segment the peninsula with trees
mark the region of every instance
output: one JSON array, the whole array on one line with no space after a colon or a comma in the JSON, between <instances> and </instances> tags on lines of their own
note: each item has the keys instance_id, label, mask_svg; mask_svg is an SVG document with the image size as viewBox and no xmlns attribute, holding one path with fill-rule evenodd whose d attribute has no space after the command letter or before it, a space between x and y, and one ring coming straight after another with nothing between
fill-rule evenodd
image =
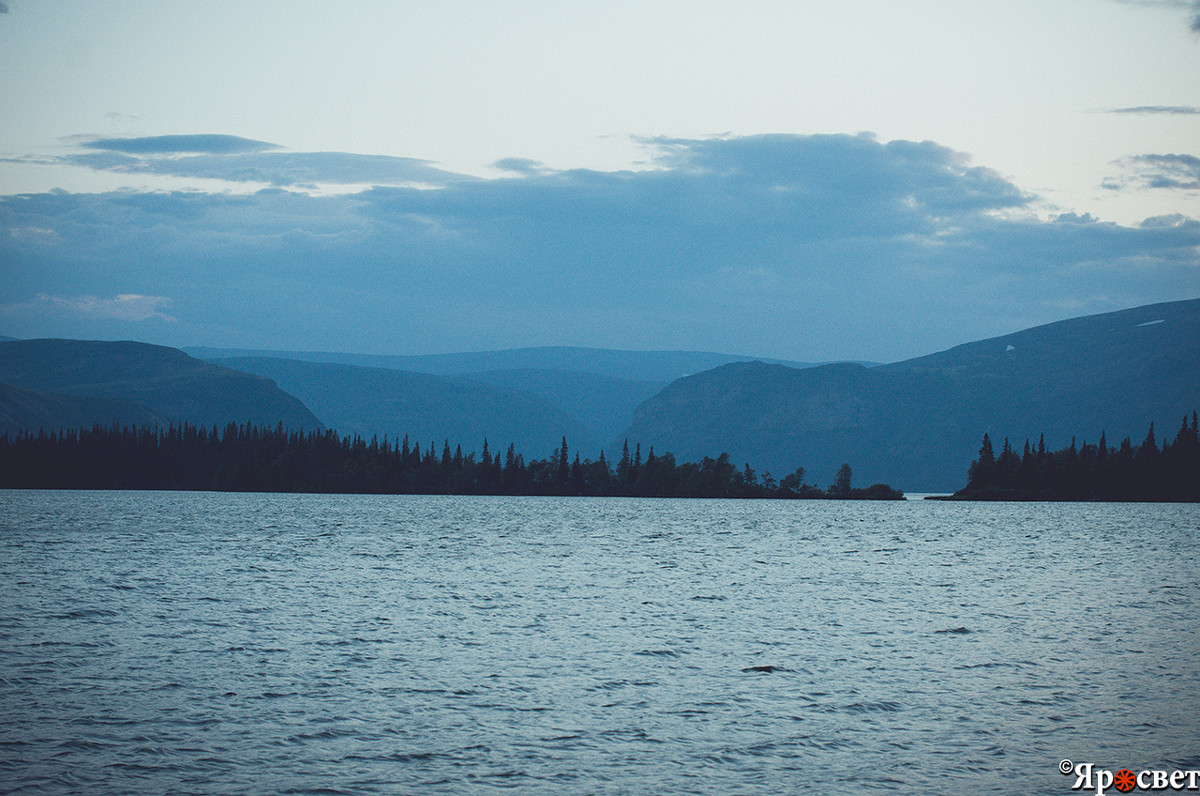
<instances>
[{"instance_id":1,"label":"peninsula with trees","mask_svg":"<svg viewBox=\"0 0 1200 796\"><path fill-rule=\"evenodd\" d=\"M883 484L854 489L850 465L844 463L827 489L806 483L803 467L777 480L769 473L759 474L747 464L738 469L727 454L679 464L670 452L657 455L651 447L643 459L640 445L624 446L619 460L611 466L602 451L595 460L572 456L565 437L549 458L526 460L510 443L505 452L492 454L486 439L478 455L443 441L440 454L432 441L424 448L404 437L401 442L340 435L332 430L303 432L230 422L222 432L186 423L165 428L94 425L91 429L0 435L0 488L177 490L397 494L600 496L711 498L858 499L904 499L903 493Z\"/></svg>"}]
</instances>

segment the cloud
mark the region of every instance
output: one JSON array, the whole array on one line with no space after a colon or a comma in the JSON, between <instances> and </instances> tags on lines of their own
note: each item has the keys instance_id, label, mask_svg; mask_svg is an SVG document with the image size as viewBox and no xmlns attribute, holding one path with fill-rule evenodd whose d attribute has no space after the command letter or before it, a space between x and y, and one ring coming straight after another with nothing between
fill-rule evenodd
<instances>
[{"instance_id":1,"label":"cloud","mask_svg":"<svg viewBox=\"0 0 1200 796\"><path fill-rule=\"evenodd\" d=\"M7 4L3 2L0 2L0 14L5 14L9 13L9 9Z\"/></svg>"},{"instance_id":2,"label":"cloud","mask_svg":"<svg viewBox=\"0 0 1200 796\"><path fill-rule=\"evenodd\" d=\"M1200 33L1200 0L1117 0L1125 4L1147 7L1188 9L1191 14L1190 28L1193 32Z\"/></svg>"},{"instance_id":3,"label":"cloud","mask_svg":"<svg viewBox=\"0 0 1200 796\"><path fill-rule=\"evenodd\" d=\"M441 184L448 180L464 178L438 169L423 160L382 156L358 155L347 153L259 153L209 156L203 155L175 158L134 158L111 152L64 156L63 161L93 169L138 174L215 179L241 183L256 182L279 186L308 185L321 183L344 184L375 184L392 185L412 183Z\"/></svg>"},{"instance_id":4,"label":"cloud","mask_svg":"<svg viewBox=\"0 0 1200 796\"><path fill-rule=\"evenodd\" d=\"M230 154L278 149L278 145L229 135L202 134L198 135L170 135L128 138L108 138L92 140L81 144L86 148L140 155L154 155L187 153Z\"/></svg>"},{"instance_id":5,"label":"cloud","mask_svg":"<svg viewBox=\"0 0 1200 796\"><path fill-rule=\"evenodd\" d=\"M160 308L171 305L171 300L167 297L132 294L122 294L107 298L90 295L62 296L39 294L30 301L19 304L0 305L0 315L10 316L35 312L81 319L107 319L134 322L156 319L173 322L177 319L160 311Z\"/></svg>"},{"instance_id":6,"label":"cloud","mask_svg":"<svg viewBox=\"0 0 1200 796\"><path fill-rule=\"evenodd\" d=\"M222 180L235 183L261 183L274 186L308 186L320 184L438 185L468 178L436 168L428 160L334 152L278 152L275 144L225 135L176 135L141 138L105 139L87 141L81 146L92 151L59 156L51 161L97 170L122 173Z\"/></svg>"},{"instance_id":7,"label":"cloud","mask_svg":"<svg viewBox=\"0 0 1200 796\"><path fill-rule=\"evenodd\" d=\"M494 163L493 167L503 170L527 176L546 172L548 171L542 162L525 158L514 158L503 159Z\"/></svg>"},{"instance_id":8,"label":"cloud","mask_svg":"<svg viewBox=\"0 0 1200 796\"><path fill-rule=\"evenodd\" d=\"M1126 169L1127 176L1109 178L1104 181L1103 187L1114 190L1123 190L1131 188L1146 189L1200 190L1200 157L1183 154L1147 154L1123 159L1116 164Z\"/></svg>"},{"instance_id":9,"label":"cloud","mask_svg":"<svg viewBox=\"0 0 1200 796\"><path fill-rule=\"evenodd\" d=\"M800 138L786 134L697 141L666 139L647 140L661 150L656 162L684 173L720 176L728 184L740 183L752 188L795 193L811 206L814 200L830 200L845 209L870 210L853 202L863 199L882 201L888 214L903 212L895 203L920 202L920 213L941 215L990 209L995 210L1025 206L1032 198L989 169L970 166L966 156L932 142L895 141L880 145L871 134L856 135L818 135Z\"/></svg>"},{"instance_id":10,"label":"cloud","mask_svg":"<svg viewBox=\"0 0 1200 796\"><path fill-rule=\"evenodd\" d=\"M1107 112L1118 114L1156 114L1179 115L1191 115L1200 114L1200 107L1194 106L1166 106L1157 105L1153 106L1141 106L1111 109Z\"/></svg>"},{"instance_id":11,"label":"cloud","mask_svg":"<svg viewBox=\"0 0 1200 796\"><path fill-rule=\"evenodd\" d=\"M0 303L59 307L36 296L110 296L118 274L122 292L147 297L174 296L172 334L188 333L187 343L396 353L488 349L537 345L586 345L635 349L701 349L800 359L899 359L1065 317L1063 306L1081 314L1200 295L1200 222L1178 216L1129 227L1068 214L1046 222L1029 213L1036 198L962 154L932 142L880 142L868 135L773 136L647 140L653 167L643 171L552 170L518 159L506 160L511 176L488 180L446 175L435 191L399 184L328 197L274 189L247 195L172 193L35 194L0 198ZM26 337L56 335L60 322L47 311L24 315L0 333ZM118 169L125 152L87 152ZM262 152L218 158L265 158L289 153ZM343 161L326 171L351 171Z\"/></svg>"}]
</instances>

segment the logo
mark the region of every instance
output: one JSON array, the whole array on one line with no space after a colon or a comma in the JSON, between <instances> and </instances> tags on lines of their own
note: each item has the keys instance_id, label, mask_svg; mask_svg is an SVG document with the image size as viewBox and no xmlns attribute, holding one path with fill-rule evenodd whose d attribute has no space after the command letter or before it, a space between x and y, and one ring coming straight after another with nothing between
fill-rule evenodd
<instances>
[{"instance_id":1,"label":"logo","mask_svg":"<svg viewBox=\"0 0 1200 796\"><path fill-rule=\"evenodd\" d=\"M1094 763L1075 763L1064 758L1059 765L1060 774L1076 776L1072 790L1094 791L1097 796L1102 796L1111 788L1120 793L1128 793L1135 790L1154 791L1172 790L1176 791L1191 790L1200 790L1200 770L1144 770L1136 773L1127 767L1114 771L1096 768Z\"/></svg>"}]
</instances>

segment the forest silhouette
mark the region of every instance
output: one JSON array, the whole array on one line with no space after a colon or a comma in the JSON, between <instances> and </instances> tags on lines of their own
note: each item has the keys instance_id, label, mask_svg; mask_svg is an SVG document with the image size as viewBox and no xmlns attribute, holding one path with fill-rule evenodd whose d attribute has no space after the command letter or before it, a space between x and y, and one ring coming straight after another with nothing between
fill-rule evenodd
<instances>
[{"instance_id":1,"label":"forest silhouette","mask_svg":"<svg viewBox=\"0 0 1200 796\"><path fill-rule=\"evenodd\" d=\"M1193 412L1190 420L1185 416L1174 438L1159 445L1152 422L1142 444L1134 446L1127 436L1116 448L1108 446L1105 433L1101 432L1098 443L1077 445L1074 438L1068 447L1053 452L1046 450L1043 436L1034 446L1026 439L1022 454L1016 453L1005 438L1000 454L996 454L990 437L985 432L978 457L969 466L967 485L952 496L956 499L985 500L1018 500L1200 502L1200 434L1197 413Z\"/></svg>"},{"instance_id":2,"label":"forest silhouette","mask_svg":"<svg viewBox=\"0 0 1200 796\"><path fill-rule=\"evenodd\" d=\"M652 447L643 459L640 444L631 452L627 441L616 464L610 466L602 450L595 460L572 456L566 439L548 458L525 461L510 443L505 453L492 453L486 439L478 456L444 440L439 454L433 442L423 448L406 437L400 442L338 435L334 430L302 432L230 422L223 431L186 424L161 429L115 425L0 437L0 487L12 488L206 490L211 491L352 493L844 499L903 499L903 493L881 483L862 489L851 486L852 469L844 463L828 490L806 483L802 466L777 481L770 473L759 474L747 463L739 470L726 454L678 464L671 453L656 455Z\"/></svg>"}]
</instances>

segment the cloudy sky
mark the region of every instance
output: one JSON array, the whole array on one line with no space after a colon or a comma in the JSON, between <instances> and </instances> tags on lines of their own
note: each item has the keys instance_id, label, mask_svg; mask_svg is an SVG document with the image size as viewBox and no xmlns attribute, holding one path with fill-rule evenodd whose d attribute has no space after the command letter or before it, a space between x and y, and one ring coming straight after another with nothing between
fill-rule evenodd
<instances>
[{"instance_id":1,"label":"cloudy sky","mask_svg":"<svg viewBox=\"0 0 1200 796\"><path fill-rule=\"evenodd\" d=\"M803 360L897 360L1059 319L1200 295L1200 3L1189 0L893 0L569 3L534 0L342 3L4 0L0 13L0 335L137 339L164 344L421 354L543 345L706 350Z\"/></svg>"}]
</instances>

